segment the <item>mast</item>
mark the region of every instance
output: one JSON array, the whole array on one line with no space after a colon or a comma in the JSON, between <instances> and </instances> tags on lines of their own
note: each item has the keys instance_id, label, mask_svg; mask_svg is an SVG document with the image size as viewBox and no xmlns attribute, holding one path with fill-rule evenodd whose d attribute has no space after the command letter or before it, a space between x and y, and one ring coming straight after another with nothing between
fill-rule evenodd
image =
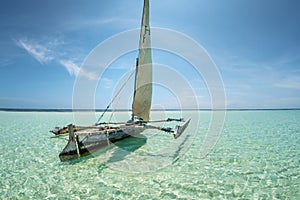
<instances>
[{"instance_id":1,"label":"mast","mask_svg":"<svg viewBox=\"0 0 300 200\"><path fill-rule=\"evenodd\" d=\"M144 0L144 3L142 19L140 35L139 48L139 53L136 65L134 92L134 95L132 107L132 116L143 120L144 121L149 121L150 117L150 112L152 97L152 63L151 40L150 34L149 11L149 0Z\"/></svg>"}]
</instances>

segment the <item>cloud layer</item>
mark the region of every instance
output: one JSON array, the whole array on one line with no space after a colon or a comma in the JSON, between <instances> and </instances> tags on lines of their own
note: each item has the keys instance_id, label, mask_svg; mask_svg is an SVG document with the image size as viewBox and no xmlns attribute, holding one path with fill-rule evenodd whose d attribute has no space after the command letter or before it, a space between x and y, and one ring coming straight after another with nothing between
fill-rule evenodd
<instances>
[{"instance_id":1,"label":"cloud layer","mask_svg":"<svg viewBox=\"0 0 300 200\"><path fill-rule=\"evenodd\" d=\"M19 47L23 49L41 64L46 64L52 61L54 61L58 63L66 69L70 75L76 77L79 75L81 75L91 80L97 80L97 76L93 73L80 70L80 67L71 59L64 59L59 56L56 52L52 50L53 44L57 45L57 42L49 42L44 45L42 45L35 41L33 41L26 39L17 39L19 40L15 40L15 42Z\"/></svg>"},{"instance_id":2,"label":"cloud layer","mask_svg":"<svg viewBox=\"0 0 300 200\"><path fill-rule=\"evenodd\" d=\"M38 44L37 44L30 42L26 39L20 39L16 41L16 43L17 45L25 50L38 61L42 64L44 64L52 60L54 60L54 56L53 56L51 51L45 47Z\"/></svg>"}]
</instances>

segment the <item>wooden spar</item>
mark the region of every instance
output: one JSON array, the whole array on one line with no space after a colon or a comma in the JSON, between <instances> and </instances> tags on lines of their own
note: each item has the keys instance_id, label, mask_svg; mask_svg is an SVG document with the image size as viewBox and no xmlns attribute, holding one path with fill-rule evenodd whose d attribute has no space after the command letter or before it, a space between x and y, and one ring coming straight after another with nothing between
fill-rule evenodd
<instances>
[{"instance_id":1,"label":"wooden spar","mask_svg":"<svg viewBox=\"0 0 300 200\"><path fill-rule=\"evenodd\" d=\"M147 122L151 123L166 122L176 121L181 122L185 120L182 118L177 119L175 118L168 118L165 120L151 120Z\"/></svg>"},{"instance_id":2,"label":"wooden spar","mask_svg":"<svg viewBox=\"0 0 300 200\"><path fill-rule=\"evenodd\" d=\"M77 128L81 130L86 129L97 129L100 127L96 126L75 126L75 128Z\"/></svg>"},{"instance_id":3,"label":"wooden spar","mask_svg":"<svg viewBox=\"0 0 300 200\"><path fill-rule=\"evenodd\" d=\"M155 123L164 122L168 122L175 121L182 122L185 120L182 118L177 119L175 118L166 118L168 119L160 120L151 120L146 122L142 121L130 122L105 122L99 123L99 125L103 125L107 124L107 125L111 124L114 125L131 125L141 123ZM77 125L76 127L78 127Z\"/></svg>"},{"instance_id":4,"label":"wooden spar","mask_svg":"<svg viewBox=\"0 0 300 200\"><path fill-rule=\"evenodd\" d=\"M162 128L164 127L150 125L146 125L145 127L151 129L155 129L170 133L173 133L175 131L171 128Z\"/></svg>"},{"instance_id":5,"label":"wooden spar","mask_svg":"<svg viewBox=\"0 0 300 200\"><path fill-rule=\"evenodd\" d=\"M80 136L95 134L104 134L116 132L117 131L122 129L119 127L115 127L117 128L111 128L103 130L97 130L86 132L78 132L77 134Z\"/></svg>"},{"instance_id":6,"label":"wooden spar","mask_svg":"<svg viewBox=\"0 0 300 200\"><path fill-rule=\"evenodd\" d=\"M65 134L69 132L69 130L68 126L66 127L61 128L57 127L50 131L51 132L55 134L56 135L60 135ZM75 132L87 129L92 129L94 128L95 129L100 127L96 126L76 126L76 128L73 124L74 128L73 126L73 131Z\"/></svg>"},{"instance_id":7,"label":"wooden spar","mask_svg":"<svg viewBox=\"0 0 300 200\"><path fill-rule=\"evenodd\" d=\"M108 124L117 125L128 125L126 124L130 125L135 123L132 123L128 122L130 123L124 122L102 122L97 125L110 125Z\"/></svg>"}]
</instances>

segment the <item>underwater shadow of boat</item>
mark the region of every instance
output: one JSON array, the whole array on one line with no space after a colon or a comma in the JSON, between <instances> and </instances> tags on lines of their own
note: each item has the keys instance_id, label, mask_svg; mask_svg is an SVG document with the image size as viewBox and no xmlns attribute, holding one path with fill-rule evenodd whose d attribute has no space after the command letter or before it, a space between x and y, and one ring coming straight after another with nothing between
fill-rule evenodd
<instances>
[{"instance_id":1,"label":"underwater shadow of boat","mask_svg":"<svg viewBox=\"0 0 300 200\"><path fill-rule=\"evenodd\" d=\"M125 158L126 160L126 156L127 156L134 152L144 145L145 145L147 141L147 137L143 136L144 135L139 135L139 137L129 137L121 141L119 141L113 144L118 148L115 148L115 150L112 154L107 161L99 165L98 170L99 173L102 173L102 171L108 168L109 168L108 163L114 163L124 161Z\"/></svg>"},{"instance_id":2,"label":"underwater shadow of boat","mask_svg":"<svg viewBox=\"0 0 300 200\"><path fill-rule=\"evenodd\" d=\"M121 161L125 159L127 155L128 155L134 152L140 148L147 143L147 137L146 137L142 135L138 135L138 136L126 138L127 139L114 143L115 146L118 147L112 154L108 160L107 162L110 163Z\"/></svg>"},{"instance_id":3,"label":"underwater shadow of boat","mask_svg":"<svg viewBox=\"0 0 300 200\"><path fill-rule=\"evenodd\" d=\"M173 164L179 160L187 150L186 148L190 146L189 143L192 135L188 135L179 142L177 148L172 150L173 149L167 147L154 152L141 151L135 152L140 148L147 143L147 137L140 135L143 137L130 137L125 139L125 140L114 143L117 147L114 150L110 155L106 162L99 165L98 169L98 173L102 173L106 168L112 168L123 171L136 173L143 172L152 172Z\"/></svg>"},{"instance_id":4,"label":"underwater shadow of boat","mask_svg":"<svg viewBox=\"0 0 300 200\"><path fill-rule=\"evenodd\" d=\"M187 135L176 151L173 157L173 162L172 162L173 164L180 158L181 154L182 151L185 146L186 142L188 142L188 140L190 137L190 135Z\"/></svg>"}]
</instances>

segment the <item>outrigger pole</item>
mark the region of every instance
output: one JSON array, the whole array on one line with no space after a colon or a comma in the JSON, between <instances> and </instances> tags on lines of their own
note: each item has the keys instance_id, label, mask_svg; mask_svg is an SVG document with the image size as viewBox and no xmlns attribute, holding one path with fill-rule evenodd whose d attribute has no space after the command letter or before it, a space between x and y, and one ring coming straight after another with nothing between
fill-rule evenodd
<instances>
[{"instance_id":1,"label":"outrigger pole","mask_svg":"<svg viewBox=\"0 0 300 200\"><path fill-rule=\"evenodd\" d=\"M177 119L175 118L168 118L164 120L157 120L143 121L143 120L132 122L102 122L97 124L97 125L112 124L116 125L119 124L124 124L128 125L132 124L147 123L155 123L164 122L168 122L175 121L182 122L185 120L182 118Z\"/></svg>"},{"instance_id":2,"label":"outrigger pole","mask_svg":"<svg viewBox=\"0 0 300 200\"><path fill-rule=\"evenodd\" d=\"M189 118L182 126L176 125L175 129L173 129L169 127L164 127L151 125L145 124L144 125L145 128L154 129L155 129L169 133L171 133L173 134L175 139L178 138L185 129L189 123L190 121L190 119ZM70 137L69 140L74 141L74 132L78 131L76 130L93 129L99 129L99 127L97 126L81 126L69 125L67 128L67 132L70 132L70 128L72 130L71 134L68 136ZM127 125L142 124L145 122L141 121L138 121L134 122L111 122L107 123L107 122L98 123L98 125ZM182 122L185 120L182 118L177 119L175 118L169 118L165 120L154 120L148 121L151 123L166 122L177 121Z\"/></svg>"},{"instance_id":3,"label":"outrigger pole","mask_svg":"<svg viewBox=\"0 0 300 200\"><path fill-rule=\"evenodd\" d=\"M154 129L155 129L169 133L171 133L173 134L175 139L176 139L181 135L188 125L190 121L190 119L188 119L185 123L183 118L176 119L174 118L169 118L165 120L155 120L149 121L147 122L153 123L164 122L168 122L175 121L184 122L184 124L180 126L181 125L176 125L175 129L173 129L169 127L164 127L156 126L145 124L144 125L145 128ZM141 121L137 121L135 122L126 122L128 123L120 122L114 122L106 123L104 122L99 124L99 125L103 125L107 124L107 125L111 124L116 125L132 125L141 123L142 124L145 122Z\"/></svg>"},{"instance_id":4,"label":"outrigger pole","mask_svg":"<svg viewBox=\"0 0 300 200\"><path fill-rule=\"evenodd\" d=\"M184 131L188 125L190 121L190 119L186 121L185 122L184 124L180 126L181 125L176 125L175 129L169 128L170 127L166 128L157 126L149 125L145 125L146 129L147 128L157 129L168 133L173 133L175 139L177 139ZM175 121L177 121L176 118ZM164 120L159 120L162 121Z\"/></svg>"}]
</instances>

